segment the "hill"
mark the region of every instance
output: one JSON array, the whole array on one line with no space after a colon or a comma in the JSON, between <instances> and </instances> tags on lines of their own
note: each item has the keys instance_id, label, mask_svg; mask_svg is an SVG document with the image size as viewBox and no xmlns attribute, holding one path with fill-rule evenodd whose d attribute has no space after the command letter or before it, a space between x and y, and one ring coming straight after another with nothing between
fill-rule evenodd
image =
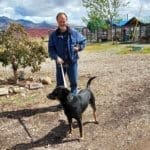
<instances>
[{"instance_id":1,"label":"hill","mask_svg":"<svg viewBox=\"0 0 150 150\"><path fill-rule=\"evenodd\" d=\"M35 23L31 21L23 19L14 20L4 16L3 16L1 17L0 18L0 29L2 30L6 28L7 28L7 26L11 23L18 23L22 25L26 28L49 28L53 29L56 28L56 24L51 23L51 24L48 23L44 21L40 23Z\"/></svg>"}]
</instances>

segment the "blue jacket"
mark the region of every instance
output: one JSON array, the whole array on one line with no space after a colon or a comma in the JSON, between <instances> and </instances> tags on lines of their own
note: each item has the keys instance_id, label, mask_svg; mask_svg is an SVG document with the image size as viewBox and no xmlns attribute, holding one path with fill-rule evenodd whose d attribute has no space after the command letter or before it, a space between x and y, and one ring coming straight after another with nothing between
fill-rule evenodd
<instances>
[{"instance_id":1,"label":"blue jacket","mask_svg":"<svg viewBox=\"0 0 150 150\"><path fill-rule=\"evenodd\" d=\"M74 51L74 46L77 45L79 46L79 51L83 50L85 46L86 42L86 41L85 37L76 30L74 29L72 29L68 27L68 36L67 41L68 53L70 61L74 63L75 61L76 63L78 58L79 58L78 54L79 53ZM64 54L62 46L64 41L62 39L59 35L59 29L55 30L55 31L51 33L50 38L49 36L48 49L49 55L51 58L56 60L58 56L63 59L63 56Z\"/></svg>"}]
</instances>

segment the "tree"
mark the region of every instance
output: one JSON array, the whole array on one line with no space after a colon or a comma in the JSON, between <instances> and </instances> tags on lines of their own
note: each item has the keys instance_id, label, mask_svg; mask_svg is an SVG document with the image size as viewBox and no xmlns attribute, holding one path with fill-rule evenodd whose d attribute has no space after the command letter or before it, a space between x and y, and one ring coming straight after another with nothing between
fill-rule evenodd
<instances>
[{"instance_id":1,"label":"tree","mask_svg":"<svg viewBox=\"0 0 150 150\"><path fill-rule=\"evenodd\" d=\"M104 30L108 29L108 25L107 25L106 21L100 20L101 19L96 16L90 16L89 19L84 18L84 22L86 22L87 26L88 29L93 33L97 33L96 37L97 35L97 42L99 42L99 32L100 30Z\"/></svg>"},{"instance_id":2,"label":"tree","mask_svg":"<svg viewBox=\"0 0 150 150\"><path fill-rule=\"evenodd\" d=\"M101 21L108 21L112 24L115 19L117 19L118 16L119 18L119 9L124 7L128 5L130 3L128 2L124 2L121 0L82 0L83 4L83 6L87 8L88 16L89 18L95 16L98 18L100 18Z\"/></svg>"},{"instance_id":3,"label":"tree","mask_svg":"<svg viewBox=\"0 0 150 150\"><path fill-rule=\"evenodd\" d=\"M92 17L94 18L90 18L87 22L87 25L88 29L92 32L99 30L100 28L103 29L107 29L108 27L105 21L101 20L97 17Z\"/></svg>"},{"instance_id":4,"label":"tree","mask_svg":"<svg viewBox=\"0 0 150 150\"><path fill-rule=\"evenodd\" d=\"M24 68L28 66L32 67L32 72L38 71L40 68L40 66L41 62L45 61L46 56L47 54L42 44L40 43L31 41L31 40L28 36L23 27L19 24L12 23L6 31L1 32L0 45L2 45L2 49L0 52L0 62L2 62L3 66L6 66L10 64L12 65L14 76L15 82L17 79L17 71L19 67L23 67Z\"/></svg>"}]
</instances>

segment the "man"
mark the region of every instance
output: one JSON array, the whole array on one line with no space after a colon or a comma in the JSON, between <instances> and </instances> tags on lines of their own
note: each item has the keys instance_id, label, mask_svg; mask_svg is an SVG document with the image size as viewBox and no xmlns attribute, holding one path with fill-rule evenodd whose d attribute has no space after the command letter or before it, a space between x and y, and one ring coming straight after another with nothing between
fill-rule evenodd
<instances>
[{"instance_id":1,"label":"man","mask_svg":"<svg viewBox=\"0 0 150 150\"><path fill-rule=\"evenodd\" d=\"M63 12L61 12L57 14L56 19L58 26L58 28L53 32L52 33L49 38L48 48L49 56L56 61L56 77L57 85L55 86L64 86L64 83L60 65L62 64L65 75L67 73L69 80L72 94L76 94L77 92L77 79L78 75L77 68L78 66L77 61L79 57L78 56L78 52L84 49L86 40L79 32L75 30L70 28L67 23L68 18L66 14Z\"/></svg>"}]
</instances>

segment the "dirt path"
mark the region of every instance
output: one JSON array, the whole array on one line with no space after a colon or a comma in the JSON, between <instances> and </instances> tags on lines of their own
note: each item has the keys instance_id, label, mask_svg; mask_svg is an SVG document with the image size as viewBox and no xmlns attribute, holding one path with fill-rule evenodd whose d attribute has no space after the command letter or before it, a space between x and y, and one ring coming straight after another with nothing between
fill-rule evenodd
<instances>
[{"instance_id":1,"label":"dirt path","mask_svg":"<svg viewBox=\"0 0 150 150\"><path fill-rule=\"evenodd\" d=\"M80 54L79 69L79 87L84 88L87 81L90 76L98 76L92 83L91 88L94 92L96 99L97 111L97 115L99 123L98 125L91 122L92 118L92 111L90 107L87 109L83 116L84 134L84 140L79 142L78 140L79 136L78 126L74 120L74 131L71 137L66 136L68 129L66 118L63 113L63 110L60 110L55 106L59 103L55 101L48 101L45 96L53 87L46 87L38 91L37 98L38 103L23 108L9 107L1 108L0 117L0 149L3 150L7 149L22 150L32 149L35 150L46 150L44 149L53 150L127 150L148 150L150 146L150 71L150 55L119 55L108 53L95 53L83 52ZM49 59L46 64L44 64L41 71L38 75L49 74L54 80L54 65Z\"/></svg>"}]
</instances>

